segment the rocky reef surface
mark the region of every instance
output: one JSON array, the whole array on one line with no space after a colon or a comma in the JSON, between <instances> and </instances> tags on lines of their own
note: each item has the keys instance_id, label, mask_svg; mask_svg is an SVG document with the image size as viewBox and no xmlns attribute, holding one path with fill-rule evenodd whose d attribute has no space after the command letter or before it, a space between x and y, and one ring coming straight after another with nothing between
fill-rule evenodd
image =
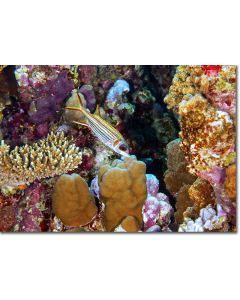
<instances>
[{"instance_id":1,"label":"rocky reef surface","mask_svg":"<svg viewBox=\"0 0 240 300\"><path fill-rule=\"evenodd\" d=\"M146 66L40 65L25 65L7 66L0 66L0 231L5 232L146 232L150 233L177 232L236 232L236 66ZM128 153L122 156L115 150L120 140L115 141L114 137L123 138L128 147ZM95 116L94 123L88 124L88 116ZM79 110L66 110L70 106ZM108 147L112 139L114 146Z\"/></svg>"}]
</instances>

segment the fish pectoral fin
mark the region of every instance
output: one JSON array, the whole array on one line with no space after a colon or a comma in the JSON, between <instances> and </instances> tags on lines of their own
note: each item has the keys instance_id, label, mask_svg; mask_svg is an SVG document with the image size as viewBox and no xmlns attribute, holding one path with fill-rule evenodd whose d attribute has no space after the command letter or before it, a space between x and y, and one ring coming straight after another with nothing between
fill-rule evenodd
<instances>
[{"instance_id":1,"label":"fish pectoral fin","mask_svg":"<svg viewBox=\"0 0 240 300\"><path fill-rule=\"evenodd\" d=\"M99 104L97 104L96 109L94 113L94 115L100 116L100 108Z\"/></svg>"},{"instance_id":2,"label":"fish pectoral fin","mask_svg":"<svg viewBox=\"0 0 240 300\"><path fill-rule=\"evenodd\" d=\"M89 127L87 123L83 122L72 121L73 123L84 126Z\"/></svg>"}]
</instances>

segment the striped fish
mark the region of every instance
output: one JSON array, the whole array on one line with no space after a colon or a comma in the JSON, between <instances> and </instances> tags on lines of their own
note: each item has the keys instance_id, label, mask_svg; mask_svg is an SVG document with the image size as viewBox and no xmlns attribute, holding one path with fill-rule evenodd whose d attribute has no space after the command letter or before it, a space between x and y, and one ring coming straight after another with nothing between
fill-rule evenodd
<instances>
[{"instance_id":1,"label":"striped fish","mask_svg":"<svg viewBox=\"0 0 240 300\"><path fill-rule=\"evenodd\" d=\"M115 152L122 156L129 156L129 149L128 145L123 137L118 130L117 130L100 116L99 110L99 106L97 106L96 113L92 114L86 110L83 106L81 98L78 93L76 93L79 101L79 107L66 106L66 109L74 111L78 111L82 113L86 118L86 122L79 122L73 121L74 123L85 126L89 127L95 136L105 145L111 149Z\"/></svg>"}]
</instances>

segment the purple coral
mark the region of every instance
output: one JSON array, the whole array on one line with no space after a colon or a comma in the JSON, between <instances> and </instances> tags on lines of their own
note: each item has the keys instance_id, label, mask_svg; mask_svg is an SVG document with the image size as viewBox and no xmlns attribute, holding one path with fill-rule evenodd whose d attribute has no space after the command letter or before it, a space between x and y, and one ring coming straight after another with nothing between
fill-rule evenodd
<instances>
[{"instance_id":1,"label":"purple coral","mask_svg":"<svg viewBox=\"0 0 240 300\"><path fill-rule=\"evenodd\" d=\"M34 100L35 106L34 111L29 111L30 120L34 123L38 124L46 122L52 120L60 110L64 100L67 97L74 87L73 82L69 81L66 71L57 77L53 82L47 82L44 88L44 94L48 89L47 96L41 96ZM43 94L42 90L40 94Z\"/></svg>"},{"instance_id":2,"label":"purple coral","mask_svg":"<svg viewBox=\"0 0 240 300\"><path fill-rule=\"evenodd\" d=\"M96 100L94 91L92 86L90 85L83 85L79 90L79 91L84 97L86 101L86 105L88 109L92 112L94 112L96 105Z\"/></svg>"},{"instance_id":3,"label":"purple coral","mask_svg":"<svg viewBox=\"0 0 240 300\"><path fill-rule=\"evenodd\" d=\"M18 83L20 96L20 102L26 103L30 104L29 105L28 113L30 121L36 124L47 122L53 119L61 108L64 100L68 95L74 88L74 83L69 77L69 67L65 66L17 66L16 68L15 75Z\"/></svg>"}]
</instances>

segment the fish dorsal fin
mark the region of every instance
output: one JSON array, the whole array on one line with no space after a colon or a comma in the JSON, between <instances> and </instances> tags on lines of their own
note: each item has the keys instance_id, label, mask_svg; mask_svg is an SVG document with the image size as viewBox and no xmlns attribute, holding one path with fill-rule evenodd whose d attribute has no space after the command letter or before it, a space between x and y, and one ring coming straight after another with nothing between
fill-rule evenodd
<instances>
[{"instance_id":1,"label":"fish dorsal fin","mask_svg":"<svg viewBox=\"0 0 240 300\"><path fill-rule=\"evenodd\" d=\"M100 108L99 104L97 104L96 109L94 113L94 115L100 116Z\"/></svg>"},{"instance_id":2,"label":"fish dorsal fin","mask_svg":"<svg viewBox=\"0 0 240 300\"><path fill-rule=\"evenodd\" d=\"M79 93L77 93L79 103L80 107L83 107L83 97L82 99L83 95Z\"/></svg>"}]
</instances>

